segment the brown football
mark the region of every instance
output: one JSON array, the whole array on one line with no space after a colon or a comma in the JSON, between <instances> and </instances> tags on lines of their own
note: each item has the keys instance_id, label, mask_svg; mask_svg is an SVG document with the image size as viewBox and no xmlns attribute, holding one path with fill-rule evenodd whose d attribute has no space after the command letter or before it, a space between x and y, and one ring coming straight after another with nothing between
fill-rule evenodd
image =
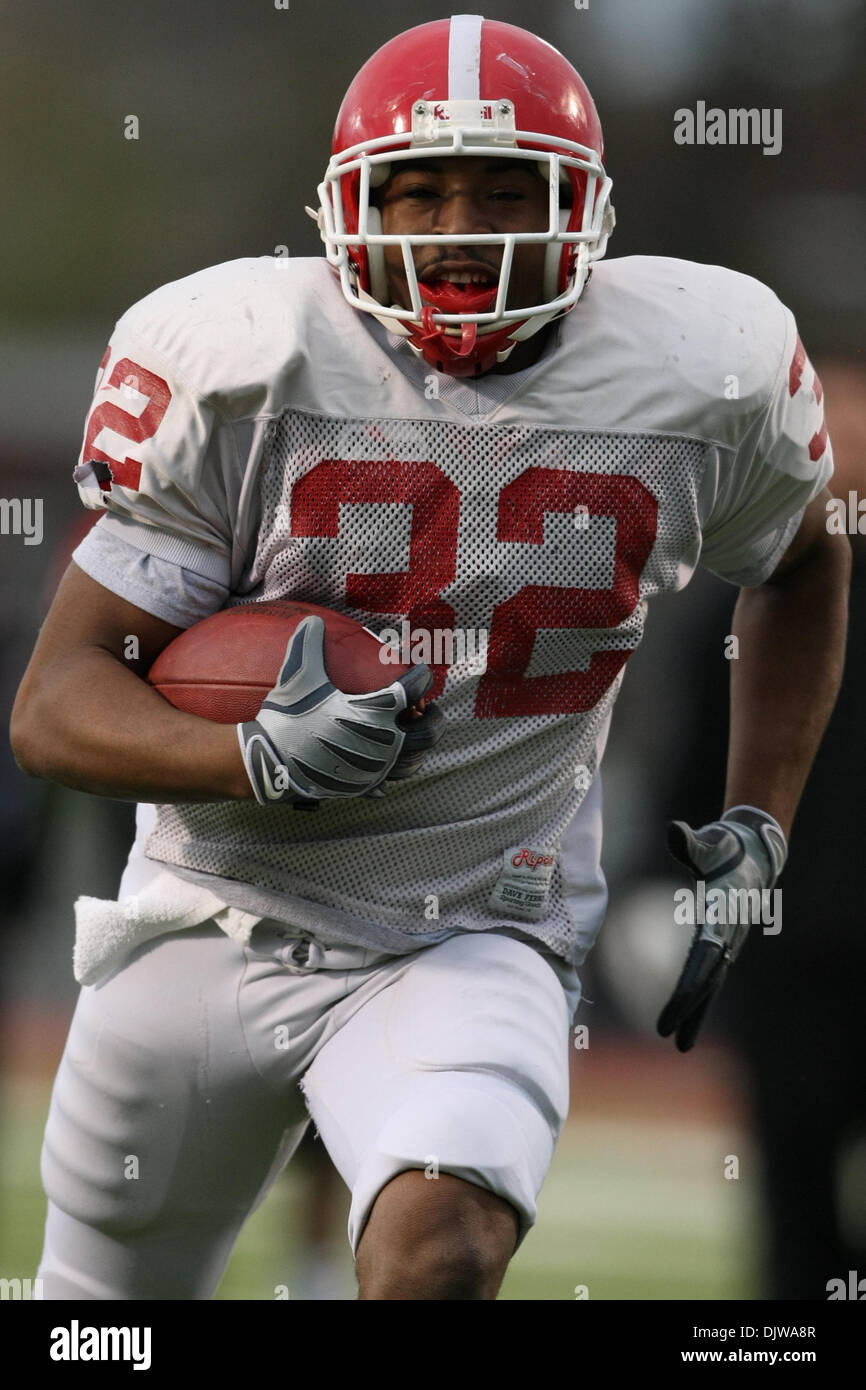
<instances>
[{"instance_id":1,"label":"brown football","mask_svg":"<svg viewBox=\"0 0 866 1390\"><path fill-rule=\"evenodd\" d=\"M335 611L297 600L275 600L247 604L223 610L186 629L161 652L148 673L148 681L172 704L185 711L216 722L236 723L254 719L267 693L274 687L291 635L306 615L319 615L325 623L324 653L326 670L334 685L348 694L366 693L386 686L410 669L406 664L382 661L383 645L355 619Z\"/></svg>"}]
</instances>

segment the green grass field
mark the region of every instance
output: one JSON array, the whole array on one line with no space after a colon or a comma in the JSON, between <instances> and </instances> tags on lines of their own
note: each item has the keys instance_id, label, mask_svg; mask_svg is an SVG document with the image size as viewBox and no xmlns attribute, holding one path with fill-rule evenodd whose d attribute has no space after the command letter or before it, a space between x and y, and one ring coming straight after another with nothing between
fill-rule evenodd
<instances>
[{"instance_id":1,"label":"green grass field","mask_svg":"<svg viewBox=\"0 0 866 1390\"><path fill-rule=\"evenodd\" d=\"M576 1286L586 1285L590 1300L750 1299L758 1297L756 1231L759 1225L747 1134L726 1115L668 1119L583 1106L577 1097L539 1201L539 1220L512 1262L500 1296L509 1300L574 1300ZM38 1176L38 1157L49 1094L49 1083L7 1075L4 1089L0 1141L0 1277L33 1277L41 1248L44 1199ZM216 1297L225 1300L274 1299L276 1286L288 1286L290 1299L303 1287L297 1233L307 1192L307 1169L292 1164L243 1230ZM333 1219L332 1247L337 1281L334 1297L355 1298L356 1288L345 1226L349 1198L341 1183ZM732 1182L722 1176L723 1156L736 1151L743 1176Z\"/></svg>"}]
</instances>

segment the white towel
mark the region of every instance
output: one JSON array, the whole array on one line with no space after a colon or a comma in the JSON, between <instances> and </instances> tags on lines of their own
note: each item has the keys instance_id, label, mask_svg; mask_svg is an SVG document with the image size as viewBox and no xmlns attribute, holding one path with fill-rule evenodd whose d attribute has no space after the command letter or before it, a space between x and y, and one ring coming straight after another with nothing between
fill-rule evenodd
<instances>
[{"instance_id":1,"label":"white towel","mask_svg":"<svg viewBox=\"0 0 866 1390\"><path fill-rule=\"evenodd\" d=\"M242 945L248 944L252 928L262 918L230 907L204 887L184 880L167 871L161 871L138 893L112 901L83 896L75 902L76 933L73 960L74 977L81 985L93 985L112 970L134 949L147 941L169 932L193 927L212 919L233 939Z\"/></svg>"}]
</instances>

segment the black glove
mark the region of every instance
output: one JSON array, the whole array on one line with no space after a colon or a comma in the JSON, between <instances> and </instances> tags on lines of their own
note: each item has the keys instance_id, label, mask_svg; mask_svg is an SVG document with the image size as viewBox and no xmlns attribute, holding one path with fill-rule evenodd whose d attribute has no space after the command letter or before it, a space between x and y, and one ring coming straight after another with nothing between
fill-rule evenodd
<instances>
[{"instance_id":1,"label":"black glove","mask_svg":"<svg viewBox=\"0 0 866 1390\"><path fill-rule=\"evenodd\" d=\"M738 806L724 813L721 819L695 830L683 822L671 822L668 828L668 847L673 856L692 873L696 882L703 881L707 889L773 889L787 857L787 842L779 824L766 813L752 807ZM729 967L736 959L748 933L749 921L720 924L697 923L688 956L671 998L662 1011L656 1027L664 1038L675 1032L678 1051L691 1050L710 1003L722 987Z\"/></svg>"}]
</instances>

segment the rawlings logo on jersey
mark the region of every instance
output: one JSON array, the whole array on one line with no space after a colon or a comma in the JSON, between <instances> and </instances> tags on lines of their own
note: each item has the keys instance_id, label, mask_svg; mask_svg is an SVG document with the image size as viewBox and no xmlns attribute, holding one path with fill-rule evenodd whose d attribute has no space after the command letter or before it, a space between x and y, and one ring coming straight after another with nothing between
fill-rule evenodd
<instances>
[{"instance_id":1,"label":"rawlings logo on jersey","mask_svg":"<svg viewBox=\"0 0 866 1390\"><path fill-rule=\"evenodd\" d=\"M538 867L548 867L554 864L554 855L545 854L525 848L522 849L512 856L511 863L516 868L525 865L532 870Z\"/></svg>"}]
</instances>

